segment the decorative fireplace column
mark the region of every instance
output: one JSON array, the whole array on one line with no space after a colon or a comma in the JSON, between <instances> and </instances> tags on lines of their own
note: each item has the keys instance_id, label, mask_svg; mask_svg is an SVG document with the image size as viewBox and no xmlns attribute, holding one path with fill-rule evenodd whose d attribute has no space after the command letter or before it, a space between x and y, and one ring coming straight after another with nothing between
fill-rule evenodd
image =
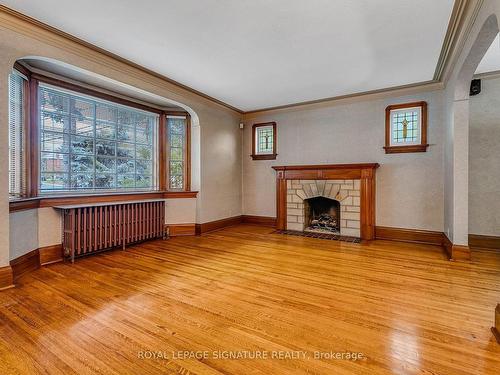
<instances>
[{"instance_id":1,"label":"decorative fireplace column","mask_svg":"<svg viewBox=\"0 0 500 375\"><path fill-rule=\"evenodd\" d=\"M313 165L291 166L275 166L277 182L277 229L283 230L287 229L298 230L304 230L304 226L298 214L299 207L301 202L297 202L297 208L290 208L290 216L287 211L290 199L302 199L322 196L343 201L347 198L348 204L340 205L346 208L345 216L350 218L349 222L343 220L341 211L341 234L356 236L357 232L362 240L371 240L375 238L375 170L379 167L378 163L360 164ZM295 189L296 197L288 197L289 187L298 187L306 185L307 188L304 195L304 189Z\"/></svg>"}]
</instances>

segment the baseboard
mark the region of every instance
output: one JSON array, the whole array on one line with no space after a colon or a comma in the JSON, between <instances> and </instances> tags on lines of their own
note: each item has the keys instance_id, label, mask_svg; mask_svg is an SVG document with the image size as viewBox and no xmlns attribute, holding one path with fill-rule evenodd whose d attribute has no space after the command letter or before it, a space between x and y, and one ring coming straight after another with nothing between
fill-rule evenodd
<instances>
[{"instance_id":1,"label":"baseboard","mask_svg":"<svg viewBox=\"0 0 500 375\"><path fill-rule=\"evenodd\" d=\"M10 261L10 265L12 269L14 283L18 279L23 275L27 273L35 270L40 267L40 258L39 249L35 249L21 256Z\"/></svg>"},{"instance_id":2,"label":"baseboard","mask_svg":"<svg viewBox=\"0 0 500 375\"><path fill-rule=\"evenodd\" d=\"M180 236L194 236L196 231L196 228L194 223L190 224L167 224L165 225L166 231L168 228L169 236L173 237Z\"/></svg>"},{"instance_id":3,"label":"baseboard","mask_svg":"<svg viewBox=\"0 0 500 375\"><path fill-rule=\"evenodd\" d=\"M469 247L476 248L493 249L500 250L500 237L496 236L479 235L475 234L469 234L468 240L469 242Z\"/></svg>"},{"instance_id":4,"label":"baseboard","mask_svg":"<svg viewBox=\"0 0 500 375\"><path fill-rule=\"evenodd\" d=\"M471 261L471 254L469 246L453 244L443 232L443 246L447 254L449 260L454 261Z\"/></svg>"},{"instance_id":5,"label":"baseboard","mask_svg":"<svg viewBox=\"0 0 500 375\"><path fill-rule=\"evenodd\" d=\"M446 252L448 259L454 261L469 261L471 258L471 254L469 246L459 245L453 244L443 232L432 231L400 228L384 227L376 226L376 239L381 240L388 240L405 242L438 245L443 247Z\"/></svg>"},{"instance_id":6,"label":"baseboard","mask_svg":"<svg viewBox=\"0 0 500 375\"><path fill-rule=\"evenodd\" d=\"M236 225L242 223L242 216L241 215L237 216L214 221L209 222L200 224L196 224L195 229L197 235L198 235L222 229L227 227Z\"/></svg>"},{"instance_id":7,"label":"baseboard","mask_svg":"<svg viewBox=\"0 0 500 375\"><path fill-rule=\"evenodd\" d=\"M13 274L11 266L9 265L10 266L0 267L0 290L3 290L14 287Z\"/></svg>"},{"instance_id":8,"label":"baseboard","mask_svg":"<svg viewBox=\"0 0 500 375\"><path fill-rule=\"evenodd\" d=\"M440 246L443 245L443 233L441 232L424 230L411 229L388 227L376 226L376 239L381 240L389 240L405 242L438 245Z\"/></svg>"},{"instance_id":9,"label":"baseboard","mask_svg":"<svg viewBox=\"0 0 500 375\"><path fill-rule=\"evenodd\" d=\"M49 264L63 261L63 249L62 244L55 244L57 245L53 245L44 247L37 249L39 250L40 258L40 265L45 265Z\"/></svg>"},{"instance_id":10,"label":"baseboard","mask_svg":"<svg viewBox=\"0 0 500 375\"><path fill-rule=\"evenodd\" d=\"M274 227L276 226L276 217L259 216L251 215L242 215L242 223L251 224L253 224L265 226Z\"/></svg>"}]
</instances>

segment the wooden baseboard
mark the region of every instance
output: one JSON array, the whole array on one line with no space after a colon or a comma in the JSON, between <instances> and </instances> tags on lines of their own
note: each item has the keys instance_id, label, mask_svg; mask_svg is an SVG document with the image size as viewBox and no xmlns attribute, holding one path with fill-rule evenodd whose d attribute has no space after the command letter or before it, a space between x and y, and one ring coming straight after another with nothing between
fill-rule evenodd
<instances>
[{"instance_id":1,"label":"wooden baseboard","mask_svg":"<svg viewBox=\"0 0 500 375\"><path fill-rule=\"evenodd\" d=\"M45 265L49 264L63 261L63 249L62 244L57 244L55 245L48 246L40 248L39 247L40 261L40 265Z\"/></svg>"},{"instance_id":2,"label":"wooden baseboard","mask_svg":"<svg viewBox=\"0 0 500 375\"><path fill-rule=\"evenodd\" d=\"M500 250L500 237L496 236L479 235L475 234L469 234L469 247L476 248L493 249Z\"/></svg>"},{"instance_id":3,"label":"wooden baseboard","mask_svg":"<svg viewBox=\"0 0 500 375\"><path fill-rule=\"evenodd\" d=\"M0 267L0 290L2 290L14 287L13 274L11 266L9 265L10 266Z\"/></svg>"},{"instance_id":4,"label":"wooden baseboard","mask_svg":"<svg viewBox=\"0 0 500 375\"><path fill-rule=\"evenodd\" d=\"M27 273L35 270L40 267L40 257L39 250L35 249L21 256L10 261L10 265L12 269L14 283L18 279L23 275Z\"/></svg>"},{"instance_id":5,"label":"wooden baseboard","mask_svg":"<svg viewBox=\"0 0 500 375\"><path fill-rule=\"evenodd\" d=\"M275 227L276 225L276 217L259 216L249 215L242 215L242 223L251 224L261 225L264 226Z\"/></svg>"},{"instance_id":6,"label":"wooden baseboard","mask_svg":"<svg viewBox=\"0 0 500 375\"><path fill-rule=\"evenodd\" d=\"M196 234L198 235L218 230L231 226L239 224L242 222L242 215L219 220L209 222L200 224L196 224L195 229L196 227Z\"/></svg>"},{"instance_id":7,"label":"wooden baseboard","mask_svg":"<svg viewBox=\"0 0 500 375\"><path fill-rule=\"evenodd\" d=\"M471 261L471 254L469 246L453 244L443 232L443 246L448 256L448 259L452 261Z\"/></svg>"},{"instance_id":8,"label":"wooden baseboard","mask_svg":"<svg viewBox=\"0 0 500 375\"><path fill-rule=\"evenodd\" d=\"M385 240L389 240L406 242L428 244L437 245L441 246L443 243L443 233L435 231L422 230L399 228L390 227L376 226L376 239Z\"/></svg>"},{"instance_id":9,"label":"wooden baseboard","mask_svg":"<svg viewBox=\"0 0 500 375\"><path fill-rule=\"evenodd\" d=\"M167 228L169 232L169 236L173 237L180 236L194 236L196 233L196 228L194 223L190 224L166 224L165 227L167 231Z\"/></svg>"}]
</instances>

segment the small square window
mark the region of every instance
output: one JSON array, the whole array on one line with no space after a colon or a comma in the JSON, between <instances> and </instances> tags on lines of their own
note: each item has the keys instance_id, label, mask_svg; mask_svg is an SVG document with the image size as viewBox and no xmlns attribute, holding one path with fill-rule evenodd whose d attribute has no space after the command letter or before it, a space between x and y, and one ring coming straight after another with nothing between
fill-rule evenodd
<instances>
[{"instance_id":1,"label":"small square window","mask_svg":"<svg viewBox=\"0 0 500 375\"><path fill-rule=\"evenodd\" d=\"M251 155L254 160L272 160L276 159L276 124L277 123L273 122L266 123L254 124L252 129L253 133L252 140L252 155Z\"/></svg>"},{"instance_id":2,"label":"small square window","mask_svg":"<svg viewBox=\"0 0 500 375\"><path fill-rule=\"evenodd\" d=\"M411 103L388 106L386 109L386 142L385 149L386 153L425 152L428 146L427 141L427 106L426 102Z\"/></svg>"}]
</instances>

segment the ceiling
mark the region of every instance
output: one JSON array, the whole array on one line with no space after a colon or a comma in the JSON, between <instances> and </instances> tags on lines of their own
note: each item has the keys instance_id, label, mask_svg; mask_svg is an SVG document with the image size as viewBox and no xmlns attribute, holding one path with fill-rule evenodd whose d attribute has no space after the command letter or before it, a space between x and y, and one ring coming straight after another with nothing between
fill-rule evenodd
<instances>
[{"instance_id":1,"label":"ceiling","mask_svg":"<svg viewBox=\"0 0 500 375\"><path fill-rule=\"evenodd\" d=\"M475 73L477 74L484 73L500 71L500 43L499 34L492 43L485 55L478 66Z\"/></svg>"},{"instance_id":2,"label":"ceiling","mask_svg":"<svg viewBox=\"0 0 500 375\"><path fill-rule=\"evenodd\" d=\"M68 1L64 0L0 0L5 5L82 39L242 110L247 111L362 92L432 80L453 6L453 0L272 0L105 0Z\"/></svg>"}]
</instances>

